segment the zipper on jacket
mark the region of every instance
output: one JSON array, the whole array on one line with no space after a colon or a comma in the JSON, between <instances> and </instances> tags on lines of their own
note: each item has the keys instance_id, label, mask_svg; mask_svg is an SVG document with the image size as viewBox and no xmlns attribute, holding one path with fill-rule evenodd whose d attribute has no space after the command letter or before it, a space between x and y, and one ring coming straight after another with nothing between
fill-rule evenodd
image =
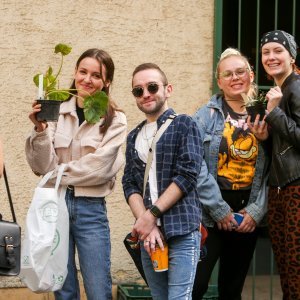
<instances>
[{"instance_id":1,"label":"zipper on jacket","mask_svg":"<svg viewBox=\"0 0 300 300\"><path fill-rule=\"evenodd\" d=\"M274 174L275 174L278 186L277 187L277 194L279 194L281 189L280 185L279 184L278 176L275 168L274 167L273 165L272 169L273 167Z\"/></svg>"},{"instance_id":2,"label":"zipper on jacket","mask_svg":"<svg viewBox=\"0 0 300 300\"><path fill-rule=\"evenodd\" d=\"M288 147L287 148L278 154L283 155L287 152L285 151L287 151L294 146L292 146L292 145Z\"/></svg>"},{"instance_id":3,"label":"zipper on jacket","mask_svg":"<svg viewBox=\"0 0 300 300\"><path fill-rule=\"evenodd\" d=\"M281 187L280 187L278 178L277 173L274 167L273 169L275 172L276 177L278 185L277 190L277 192L278 196L281 190ZM278 154L283 155L287 152L287 151L293 147L293 145L291 145L289 146Z\"/></svg>"}]
</instances>

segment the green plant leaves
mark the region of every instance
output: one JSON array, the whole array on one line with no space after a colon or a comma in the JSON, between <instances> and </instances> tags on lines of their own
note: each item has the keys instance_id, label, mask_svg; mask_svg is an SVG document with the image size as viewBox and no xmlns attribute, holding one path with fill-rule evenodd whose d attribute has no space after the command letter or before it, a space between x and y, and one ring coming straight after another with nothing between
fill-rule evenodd
<instances>
[{"instance_id":1,"label":"green plant leaves","mask_svg":"<svg viewBox=\"0 0 300 300\"><path fill-rule=\"evenodd\" d=\"M241 93L242 99L243 97L244 105L242 105L247 107L265 105L266 107L267 101L265 97L265 93L261 92L256 98L253 98L249 96L244 93Z\"/></svg>"},{"instance_id":2,"label":"green plant leaves","mask_svg":"<svg viewBox=\"0 0 300 300\"><path fill-rule=\"evenodd\" d=\"M56 100L63 101L68 99L71 94L67 89L59 89L58 81L58 77L60 74L62 68L63 60L63 56L64 56L68 55L71 51L73 49L69 46L65 44L57 44L55 47L55 53L60 53L61 55L61 61L59 69L57 73L55 74L53 73L53 69L50 65L47 70L43 77L43 87L45 98L46 99ZM38 87L39 83L39 76L41 73L37 74L33 77L34 84Z\"/></svg>"},{"instance_id":3,"label":"green plant leaves","mask_svg":"<svg viewBox=\"0 0 300 300\"><path fill-rule=\"evenodd\" d=\"M61 90L57 91L59 90L52 90L54 91L49 91L47 95L47 98L50 100L64 101L68 99L70 95L69 91L65 90L66 91Z\"/></svg>"},{"instance_id":4,"label":"green plant leaves","mask_svg":"<svg viewBox=\"0 0 300 300\"><path fill-rule=\"evenodd\" d=\"M93 95L89 96L84 99L84 112L85 118L88 123L94 124L98 122L99 122L100 118L106 114L109 99L105 92L101 91L97 92Z\"/></svg>"},{"instance_id":5,"label":"green plant leaves","mask_svg":"<svg viewBox=\"0 0 300 300\"><path fill-rule=\"evenodd\" d=\"M35 75L34 74L33 81L38 88L39 84L39 77L40 73L39 73Z\"/></svg>"},{"instance_id":6,"label":"green plant leaves","mask_svg":"<svg viewBox=\"0 0 300 300\"><path fill-rule=\"evenodd\" d=\"M54 53L61 53L61 61L60 66L56 74L53 73L53 68L50 66L46 72L43 77L43 88L45 96L45 99L61 101L65 101L72 95L76 95L77 93L76 88L75 90L67 89L59 89L58 82L58 78L60 74L62 68L63 62L63 57L67 55L71 52L72 48L65 44L56 44ZM99 91L94 94L89 96L84 99L84 112L85 118L88 123L94 124L99 122L100 118L106 114L109 99L105 92ZM34 76L33 81L38 88L39 82L39 77L40 73Z\"/></svg>"},{"instance_id":7,"label":"green plant leaves","mask_svg":"<svg viewBox=\"0 0 300 300\"><path fill-rule=\"evenodd\" d=\"M65 44L58 44L55 46L55 50L54 53L60 53L64 56L69 54L71 52L72 48L69 46Z\"/></svg>"}]
</instances>

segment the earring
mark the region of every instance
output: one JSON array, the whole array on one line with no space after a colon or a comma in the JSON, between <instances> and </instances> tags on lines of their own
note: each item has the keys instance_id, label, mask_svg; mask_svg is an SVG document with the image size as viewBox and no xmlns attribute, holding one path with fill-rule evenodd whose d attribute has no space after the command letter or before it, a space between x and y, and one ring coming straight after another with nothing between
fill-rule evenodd
<instances>
[{"instance_id":1,"label":"earring","mask_svg":"<svg viewBox=\"0 0 300 300\"><path fill-rule=\"evenodd\" d=\"M294 64L295 62L295 60L293 58L291 61L291 64Z\"/></svg>"}]
</instances>

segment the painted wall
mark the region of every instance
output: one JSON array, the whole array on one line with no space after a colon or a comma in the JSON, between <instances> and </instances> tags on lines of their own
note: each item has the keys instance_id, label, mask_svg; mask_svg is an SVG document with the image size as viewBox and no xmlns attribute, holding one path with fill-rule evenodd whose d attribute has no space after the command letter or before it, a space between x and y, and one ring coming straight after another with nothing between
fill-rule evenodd
<instances>
[{"instance_id":1,"label":"painted wall","mask_svg":"<svg viewBox=\"0 0 300 300\"><path fill-rule=\"evenodd\" d=\"M35 187L39 179L31 171L24 156L24 141L33 126L27 117L37 93L32 81L32 76L39 72L45 72L50 63L55 69L59 63L59 58L52 54L54 45L61 42L72 45L74 51L64 59L63 79L59 85L68 87L72 79L75 63L79 55L85 50L92 47L101 47L112 55L116 66L116 70L112 93L115 100L127 115L130 131L144 116L137 110L134 99L131 94L131 74L135 66L144 62L154 62L161 66L175 89L169 103L178 113L192 114L199 106L207 101L211 93L213 45L213 24L214 0L100 0L94 1L74 0L52 0L44 1L22 0L2 0L0 8L0 95L1 99L0 104L1 126L0 135L4 145L5 160L18 221L23 228L27 210ZM107 200L111 231L112 249L112 275L115 283L137 281L139 277L122 243L125 234L131 230L133 218L124 198L120 182L122 171L118 174L118 182L116 190ZM0 287L20 285L17 278L2 279L0 281ZM5 218L9 218L8 206L4 205L5 194L1 185L1 211Z\"/></svg>"}]
</instances>

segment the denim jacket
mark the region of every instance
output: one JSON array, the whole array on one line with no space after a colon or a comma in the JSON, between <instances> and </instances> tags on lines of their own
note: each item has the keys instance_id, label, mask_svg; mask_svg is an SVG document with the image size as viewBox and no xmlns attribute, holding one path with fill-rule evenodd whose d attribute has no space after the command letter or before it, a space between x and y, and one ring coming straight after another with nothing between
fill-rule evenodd
<instances>
[{"instance_id":1,"label":"denim jacket","mask_svg":"<svg viewBox=\"0 0 300 300\"><path fill-rule=\"evenodd\" d=\"M204 150L204 160L202 161L201 172L198 179L198 191L203 207L203 223L209 227L213 227L215 222L217 222L224 218L230 211L230 207L222 198L221 192L216 180L217 178L218 160L219 148L223 134L225 118L222 109L222 95L218 94L212 96L208 104L201 108L195 113L194 118L198 125L203 142ZM267 177L269 161L262 143L259 143L259 149L255 169L255 174L253 180L249 201L245 209L248 214L259 224L265 215L267 207Z\"/></svg>"}]
</instances>

